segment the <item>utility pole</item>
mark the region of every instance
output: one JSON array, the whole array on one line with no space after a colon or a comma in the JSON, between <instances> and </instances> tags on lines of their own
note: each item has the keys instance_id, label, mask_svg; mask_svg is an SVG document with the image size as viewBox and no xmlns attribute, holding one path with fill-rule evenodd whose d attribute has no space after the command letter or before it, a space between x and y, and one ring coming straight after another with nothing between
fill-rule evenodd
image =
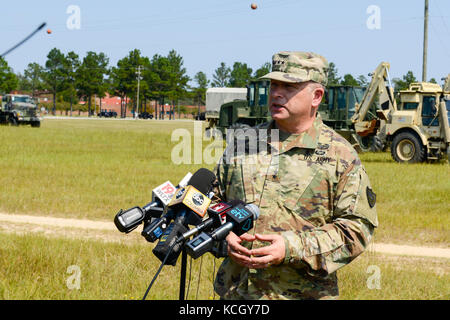
<instances>
[{"instance_id":1,"label":"utility pole","mask_svg":"<svg viewBox=\"0 0 450 320\"><path fill-rule=\"evenodd\" d=\"M428 11L429 1L425 0L424 19L424 31L423 52L423 61L422 78L422 82L426 82L427 80L427 58L428 38Z\"/></svg>"},{"instance_id":2,"label":"utility pole","mask_svg":"<svg viewBox=\"0 0 450 320\"><path fill-rule=\"evenodd\" d=\"M141 74L142 66L138 65L137 72L136 71L138 84L137 89L137 103L135 113L135 119L138 119L139 109L139 92L140 86Z\"/></svg>"}]
</instances>

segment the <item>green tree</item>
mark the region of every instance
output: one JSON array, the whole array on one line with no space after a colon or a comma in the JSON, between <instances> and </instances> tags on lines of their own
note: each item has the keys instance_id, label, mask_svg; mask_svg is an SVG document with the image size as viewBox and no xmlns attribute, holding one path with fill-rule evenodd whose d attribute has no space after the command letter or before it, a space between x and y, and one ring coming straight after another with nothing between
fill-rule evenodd
<instances>
[{"instance_id":1,"label":"green tree","mask_svg":"<svg viewBox=\"0 0 450 320\"><path fill-rule=\"evenodd\" d=\"M343 78L340 83L342 85L355 86L359 86L359 82L350 74L345 74Z\"/></svg>"},{"instance_id":2,"label":"green tree","mask_svg":"<svg viewBox=\"0 0 450 320\"><path fill-rule=\"evenodd\" d=\"M66 80L66 72L65 68L66 64L64 55L59 49L55 48L49 52L47 56L47 60L45 64L45 71L43 74L44 81L46 85L53 97L53 106L52 113L55 114L56 106L56 97L57 93L64 90L66 85L65 78Z\"/></svg>"},{"instance_id":3,"label":"green tree","mask_svg":"<svg viewBox=\"0 0 450 320\"><path fill-rule=\"evenodd\" d=\"M177 104L179 99L186 95L189 80L191 79L186 75L186 70L183 66L184 62L182 57L174 50L171 50L167 57L169 63L168 84L168 97L171 101L172 108ZM172 109L169 115L169 119L171 119L173 113Z\"/></svg>"},{"instance_id":4,"label":"green tree","mask_svg":"<svg viewBox=\"0 0 450 320\"><path fill-rule=\"evenodd\" d=\"M393 79L395 91L398 91L408 89L410 84L416 82L417 82L417 80L414 75L412 71L408 71L402 78L403 79L399 79L397 78Z\"/></svg>"},{"instance_id":5,"label":"green tree","mask_svg":"<svg viewBox=\"0 0 450 320\"><path fill-rule=\"evenodd\" d=\"M169 75L170 63L168 58L160 55L156 53L151 59L149 68L143 75L144 79L148 85L148 91L147 95L153 99L154 99L157 105L155 105L155 118L158 118L158 112L159 114L159 118L163 118L164 114L161 111L161 107L165 102L165 98L169 97L168 96L169 91Z\"/></svg>"},{"instance_id":6,"label":"green tree","mask_svg":"<svg viewBox=\"0 0 450 320\"><path fill-rule=\"evenodd\" d=\"M357 81L359 85L359 86L364 87L368 86L369 83L367 79L364 75L360 75L359 77L358 75Z\"/></svg>"},{"instance_id":7,"label":"green tree","mask_svg":"<svg viewBox=\"0 0 450 320\"><path fill-rule=\"evenodd\" d=\"M231 70L229 67L228 68L224 62L221 62L220 66L216 69L213 75L213 79L212 84L213 87L225 87L229 86L230 76Z\"/></svg>"},{"instance_id":8,"label":"green tree","mask_svg":"<svg viewBox=\"0 0 450 320\"><path fill-rule=\"evenodd\" d=\"M205 73L200 71L194 77L194 79L197 85L193 90L194 97L194 101L196 102L198 107L198 111L197 114L200 115L200 105L204 105L206 101L206 92L210 82L207 78L206 74Z\"/></svg>"},{"instance_id":9,"label":"green tree","mask_svg":"<svg viewBox=\"0 0 450 320\"><path fill-rule=\"evenodd\" d=\"M37 63L29 63L27 67L24 71L24 80L27 84L28 90L30 90L33 96L37 93L35 92L41 90L44 88L43 76L44 77L45 68L40 65Z\"/></svg>"},{"instance_id":10,"label":"green tree","mask_svg":"<svg viewBox=\"0 0 450 320\"><path fill-rule=\"evenodd\" d=\"M65 61L65 67L64 65L66 76L66 88L63 93L63 100L70 102L70 116L72 116L74 100L77 94L76 85L76 79L77 71L81 64L79 57L75 52L72 51L67 54Z\"/></svg>"},{"instance_id":11,"label":"green tree","mask_svg":"<svg viewBox=\"0 0 450 320\"><path fill-rule=\"evenodd\" d=\"M271 71L271 63L269 62L265 62L260 68L255 71L254 78L257 79L267 74Z\"/></svg>"},{"instance_id":12,"label":"green tree","mask_svg":"<svg viewBox=\"0 0 450 320\"><path fill-rule=\"evenodd\" d=\"M230 81L229 86L232 87L245 87L249 82L252 78L252 68L248 67L246 63L236 62L233 65L233 69L231 70L230 77Z\"/></svg>"},{"instance_id":13,"label":"green tree","mask_svg":"<svg viewBox=\"0 0 450 320\"><path fill-rule=\"evenodd\" d=\"M9 66L6 60L2 57L0 57L0 91L1 93L5 93L7 94L16 89L18 85L18 77L14 74L13 70Z\"/></svg>"},{"instance_id":14,"label":"green tree","mask_svg":"<svg viewBox=\"0 0 450 320\"><path fill-rule=\"evenodd\" d=\"M333 62L331 62L329 63L328 76L328 85L338 85L341 81L341 77L338 76L338 70Z\"/></svg>"},{"instance_id":15,"label":"green tree","mask_svg":"<svg viewBox=\"0 0 450 320\"><path fill-rule=\"evenodd\" d=\"M127 56L118 61L117 66L111 69L110 86L110 92L121 97L122 99L121 115L123 118L126 114L126 105L123 104L124 99L130 98L133 104L133 112L135 112L138 106L137 105L138 70L141 69L141 80L145 80L145 74L150 67L150 62L148 57L142 56L140 50L136 49L130 51ZM149 84L147 81L139 81L139 101L142 102L144 97L148 96Z\"/></svg>"},{"instance_id":16,"label":"green tree","mask_svg":"<svg viewBox=\"0 0 450 320\"><path fill-rule=\"evenodd\" d=\"M76 73L76 86L78 89L78 93L80 97L86 97L88 104L89 117L92 113L91 104L91 99L93 95L103 95L107 88L106 85L105 77L108 73L108 67L109 60L104 53L97 53L90 51L88 51Z\"/></svg>"}]
</instances>

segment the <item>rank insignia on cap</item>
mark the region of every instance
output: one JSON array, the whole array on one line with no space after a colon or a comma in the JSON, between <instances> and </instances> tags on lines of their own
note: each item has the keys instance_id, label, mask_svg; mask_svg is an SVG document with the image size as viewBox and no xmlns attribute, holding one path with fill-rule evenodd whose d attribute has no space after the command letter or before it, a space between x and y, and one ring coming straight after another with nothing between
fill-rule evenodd
<instances>
[{"instance_id":1,"label":"rank insignia on cap","mask_svg":"<svg viewBox=\"0 0 450 320\"><path fill-rule=\"evenodd\" d=\"M376 195L371 188L367 187L366 188L366 193L368 201L370 208L373 208L375 206L376 200Z\"/></svg>"}]
</instances>

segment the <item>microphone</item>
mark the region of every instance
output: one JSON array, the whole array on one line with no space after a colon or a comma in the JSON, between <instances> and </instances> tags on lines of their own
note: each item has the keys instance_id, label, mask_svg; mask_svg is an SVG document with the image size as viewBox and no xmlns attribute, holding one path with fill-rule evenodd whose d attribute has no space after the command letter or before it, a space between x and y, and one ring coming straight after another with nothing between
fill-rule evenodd
<instances>
[{"instance_id":1,"label":"microphone","mask_svg":"<svg viewBox=\"0 0 450 320\"><path fill-rule=\"evenodd\" d=\"M120 232L128 233L135 229L147 217L157 217L161 216L163 209L169 202L176 189L175 188L170 181L166 181L166 182L152 190L152 201L141 208L138 206L132 208L125 211L121 210L117 213L115 217L114 222L116 226Z\"/></svg>"},{"instance_id":2,"label":"microphone","mask_svg":"<svg viewBox=\"0 0 450 320\"><path fill-rule=\"evenodd\" d=\"M239 236L249 231L253 226L253 222L258 219L260 213L258 207L253 204L249 204L245 205L245 203L241 202L226 212L226 223L221 226L209 234L203 232L188 242L186 244L186 249L188 254L195 259L214 248L214 242L221 241L232 231Z\"/></svg>"},{"instance_id":3,"label":"microphone","mask_svg":"<svg viewBox=\"0 0 450 320\"><path fill-rule=\"evenodd\" d=\"M154 242L159 239L165 230L172 219L172 212L169 213L162 217L161 216L163 211L168 205L171 201L175 194L177 189L186 187L192 177L192 173L188 172L179 183L177 187L174 187L170 185L166 185L152 193L153 200L156 198L162 198L164 201L164 206L163 208L155 206L154 201L146 205L144 208L149 208L149 210L160 212L158 215L153 215L154 219L144 222L144 226L141 234L146 240L150 242Z\"/></svg>"},{"instance_id":4,"label":"microphone","mask_svg":"<svg viewBox=\"0 0 450 320\"><path fill-rule=\"evenodd\" d=\"M168 205L174 194L177 188L169 181L166 182L157 187L152 190L152 201L143 207L136 206L125 211L121 210L115 215L114 223L120 232L129 233L144 221L144 229L148 223L153 218L158 218L162 215L164 208ZM186 186L189 179L190 179L193 174L189 173L180 181L179 186Z\"/></svg>"},{"instance_id":5,"label":"microphone","mask_svg":"<svg viewBox=\"0 0 450 320\"><path fill-rule=\"evenodd\" d=\"M212 190L216 178L214 173L206 169L202 168L193 174L189 181L189 185L180 189L176 192L168 206L171 212L171 216L175 218L174 222L170 224L160 237L160 240L152 252L163 262L170 249L172 249L168 257L165 264L175 265L178 257L181 252L183 240L178 240L185 233L189 231L187 225L196 225L200 224L211 202L210 198L204 195Z\"/></svg>"},{"instance_id":6,"label":"microphone","mask_svg":"<svg viewBox=\"0 0 450 320\"><path fill-rule=\"evenodd\" d=\"M225 223L225 213L233 207L231 205L224 202L220 202L208 208L208 212L209 218L203 221L195 227L184 233L176 241L181 242L187 239L191 236L205 230L210 230L218 227Z\"/></svg>"}]
</instances>

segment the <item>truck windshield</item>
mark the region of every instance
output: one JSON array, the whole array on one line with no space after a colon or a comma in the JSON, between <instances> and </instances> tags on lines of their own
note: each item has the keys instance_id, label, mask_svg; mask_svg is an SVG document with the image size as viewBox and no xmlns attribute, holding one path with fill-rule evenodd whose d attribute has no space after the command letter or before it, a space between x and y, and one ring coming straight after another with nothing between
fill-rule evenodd
<instances>
[{"instance_id":1,"label":"truck windshield","mask_svg":"<svg viewBox=\"0 0 450 320\"><path fill-rule=\"evenodd\" d=\"M357 104L358 103L360 103L364 95L366 89L364 88L354 88L354 91Z\"/></svg>"},{"instance_id":2,"label":"truck windshield","mask_svg":"<svg viewBox=\"0 0 450 320\"><path fill-rule=\"evenodd\" d=\"M254 84L250 84L248 88L248 96L249 106L254 106L255 104L255 86Z\"/></svg>"},{"instance_id":3,"label":"truck windshield","mask_svg":"<svg viewBox=\"0 0 450 320\"><path fill-rule=\"evenodd\" d=\"M268 88L266 87L259 87L258 105L260 106L264 106L267 105Z\"/></svg>"},{"instance_id":4,"label":"truck windshield","mask_svg":"<svg viewBox=\"0 0 450 320\"><path fill-rule=\"evenodd\" d=\"M13 96L12 98L12 102L16 102L29 103L33 103L33 101L30 97L26 96Z\"/></svg>"}]
</instances>

